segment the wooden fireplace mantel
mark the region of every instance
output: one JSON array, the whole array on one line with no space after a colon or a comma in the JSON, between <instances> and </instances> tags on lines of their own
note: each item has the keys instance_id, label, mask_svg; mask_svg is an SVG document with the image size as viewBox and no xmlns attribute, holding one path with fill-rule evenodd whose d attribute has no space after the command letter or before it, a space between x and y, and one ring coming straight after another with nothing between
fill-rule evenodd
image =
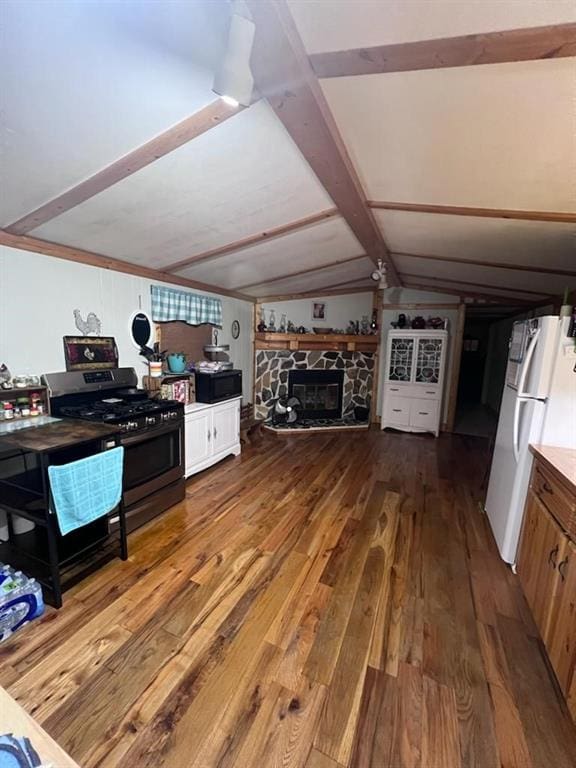
<instances>
[{"instance_id":1,"label":"wooden fireplace mantel","mask_svg":"<svg viewBox=\"0 0 576 768\"><path fill-rule=\"evenodd\" d=\"M321 334L298 334L258 332L255 335L255 348L267 350L321 350L374 352L378 349L379 341L379 334L369 335Z\"/></svg>"}]
</instances>

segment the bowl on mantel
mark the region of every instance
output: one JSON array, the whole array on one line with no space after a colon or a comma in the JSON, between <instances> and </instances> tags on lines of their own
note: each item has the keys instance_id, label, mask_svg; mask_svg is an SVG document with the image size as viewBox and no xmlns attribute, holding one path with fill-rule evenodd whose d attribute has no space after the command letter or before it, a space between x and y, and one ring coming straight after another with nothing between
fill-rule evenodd
<instances>
[{"instance_id":1,"label":"bowl on mantel","mask_svg":"<svg viewBox=\"0 0 576 768\"><path fill-rule=\"evenodd\" d=\"M330 334L334 333L332 328L327 328L313 327L312 329L315 334Z\"/></svg>"}]
</instances>

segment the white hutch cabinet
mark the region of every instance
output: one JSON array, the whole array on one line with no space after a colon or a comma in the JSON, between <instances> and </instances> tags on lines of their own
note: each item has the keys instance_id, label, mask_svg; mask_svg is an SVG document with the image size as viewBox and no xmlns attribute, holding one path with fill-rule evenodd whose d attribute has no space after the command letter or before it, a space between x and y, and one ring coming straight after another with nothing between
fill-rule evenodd
<instances>
[{"instance_id":1,"label":"white hutch cabinet","mask_svg":"<svg viewBox=\"0 0 576 768\"><path fill-rule=\"evenodd\" d=\"M185 474L186 478L218 462L229 455L239 455L241 451L240 436L240 411L241 397L214 404L196 403L185 406Z\"/></svg>"},{"instance_id":2,"label":"white hutch cabinet","mask_svg":"<svg viewBox=\"0 0 576 768\"><path fill-rule=\"evenodd\" d=\"M432 432L438 437L440 425L442 406L442 397L448 339L448 333L444 330L393 330L388 333L387 349L384 378L381 428L391 427L402 430L414 432Z\"/></svg>"}]
</instances>

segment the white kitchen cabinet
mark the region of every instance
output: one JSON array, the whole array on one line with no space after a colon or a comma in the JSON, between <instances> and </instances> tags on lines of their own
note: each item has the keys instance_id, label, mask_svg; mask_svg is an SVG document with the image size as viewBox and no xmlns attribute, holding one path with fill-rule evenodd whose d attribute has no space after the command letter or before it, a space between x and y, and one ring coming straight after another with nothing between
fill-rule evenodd
<instances>
[{"instance_id":1,"label":"white kitchen cabinet","mask_svg":"<svg viewBox=\"0 0 576 768\"><path fill-rule=\"evenodd\" d=\"M388 337L383 396L381 428L391 427L406 431L439 433L442 407L442 398L448 340L448 333L443 330L395 330L389 332Z\"/></svg>"},{"instance_id":2,"label":"white kitchen cabinet","mask_svg":"<svg viewBox=\"0 0 576 768\"><path fill-rule=\"evenodd\" d=\"M240 411L241 397L216 404L195 403L185 407L185 476L188 477L218 462L229 455L239 455L241 451L240 440Z\"/></svg>"}]
</instances>

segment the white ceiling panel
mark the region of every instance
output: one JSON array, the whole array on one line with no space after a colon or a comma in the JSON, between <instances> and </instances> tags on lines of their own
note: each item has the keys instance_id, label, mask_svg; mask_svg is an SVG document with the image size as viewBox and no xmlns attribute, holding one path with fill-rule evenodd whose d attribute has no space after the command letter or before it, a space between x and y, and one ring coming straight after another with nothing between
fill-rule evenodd
<instances>
[{"instance_id":1,"label":"white ceiling panel","mask_svg":"<svg viewBox=\"0 0 576 768\"><path fill-rule=\"evenodd\" d=\"M407 274L413 276L405 279L418 280L413 275L443 278L468 284L472 283L482 286L479 290L488 290L486 286L508 288L516 290L535 291L543 295L550 295L561 294L567 285L576 287L576 276L572 278L565 276L551 274L494 268L465 264L458 264L447 261L436 261L397 255L393 258L400 275Z\"/></svg>"},{"instance_id":2,"label":"white ceiling panel","mask_svg":"<svg viewBox=\"0 0 576 768\"><path fill-rule=\"evenodd\" d=\"M322 81L322 87L370 199L422 203L462 205L514 209L576 211L576 112L573 108L576 59L562 59L330 79Z\"/></svg>"},{"instance_id":3,"label":"white ceiling panel","mask_svg":"<svg viewBox=\"0 0 576 768\"><path fill-rule=\"evenodd\" d=\"M362 249L346 223L341 219L330 219L301 230L297 230L271 241L264 241L257 245L237 251L219 258L192 266L180 272L183 276L232 288L253 283L266 281L288 273L308 269L328 263L352 258L362 254Z\"/></svg>"},{"instance_id":4,"label":"white ceiling panel","mask_svg":"<svg viewBox=\"0 0 576 768\"><path fill-rule=\"evenodd\" d=\"M378 210L374 212L385 234L389 248L394 253L402 253L432 255L525 265L545 264L550 267L572 270L576 269L576 225L514 220L494 219Z\"/></svg>"},{"instance_id":5,"label":"white ceiling panel","mask_svg":"<svg viewBox=\"0 0 576 768\"><path fill-rule=\"evenodd\" d=\"M211 90L215 57L220 56L225 40L228 6L218 0L192 0L186 3L165 2L78 0L3 0L0 6L0 70L3 76L0 91L0 161L2 168L2 190L0 194L0 222L5 226L71 187L214 100Z\"/></svg>"},{"instance_id":6,"label":"white ceiling panel","mask_svg":"<svg viewBox=\"0 0 576 768\"><path fill-rule=\"evenodd\" d=\"M351 282L374 286L373 282L369 280L369 276L374 267L372 262L367 258L365 260L361 260L328 268L317 272L257 286L245 291L251 295L256 296L282 295L326 289L330 286L350 281Z\"/></svg>"},{"instance_id":7,"label":"white ceiling panel","mask_svg":"<svg viewBox=\"0 0 576 768\"><path fill-rule=\"evenodd\" d=\"M525 27L562 23L576 20L576 6L572 0L343 0L335 2L328 0L288 0L289 6L308 53L356 48Z\"/></svg>"},{"instance_id":8,"label":"white ceiling panel","mask_svg":"<svg viewBox=\"0 0 576 768\"><path fill-rule=\"evenodd\" d=\"M70 211L33 231L37 237L82 247L136 263L159 267L332 207L331 200L272 111L263 100L234 117Z\"/></svg>"},{"instance_id":9,"label":"white ceiling panel","mask_svg":"<svg viewBox=\"0 0 576 768\"><path fill-rule=\"evenodd\" d=\"M484 294L491 297L497 298L501 297L504 301L509 301L512 299L517 299L523 302L532 302L536 303L540 300L538 296L528 296L525 294L517 294L497 288L486 289L479 287L473 283L470 283L456 286L448 283L443 284L441 280L433 280L430 278L406 279L405 283L408 287L417 285L420 288L427 288L441 292L444 290L448 290L452 292L458 291L462 296L478 294ZM542 299L547 298L542 295Z\"/></svg>"}]
</instances>

